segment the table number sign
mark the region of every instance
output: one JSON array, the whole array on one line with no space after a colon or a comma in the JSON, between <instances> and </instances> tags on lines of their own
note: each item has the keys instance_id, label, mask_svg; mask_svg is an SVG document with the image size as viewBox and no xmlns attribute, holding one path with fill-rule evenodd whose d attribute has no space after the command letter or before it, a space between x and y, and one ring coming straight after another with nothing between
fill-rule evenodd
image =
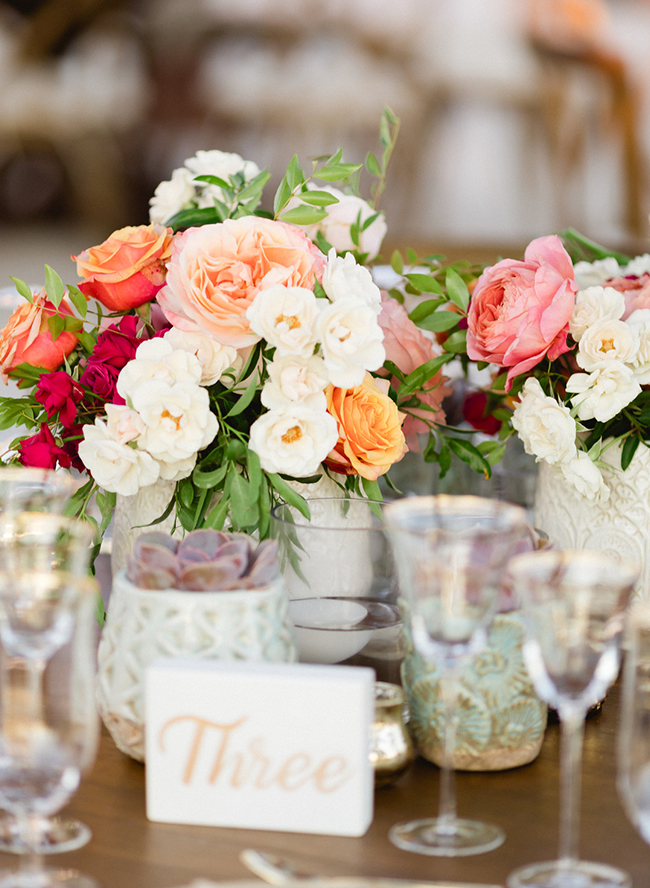
<instances>
[{"instance_id":1,"label":"table number sign","mask_svg":"<svg viewBox=\"0 0 650 888\"><path fill-rule=\"evenodd\" d=\"M157 660L146 672L145 696L147 817L152 821L275 830L359 837L367 831L373 816L373 772L369 757L371 727L374 711L374 670L356 667L215 661L168 658Z\"/></svg>"}]
</instances>

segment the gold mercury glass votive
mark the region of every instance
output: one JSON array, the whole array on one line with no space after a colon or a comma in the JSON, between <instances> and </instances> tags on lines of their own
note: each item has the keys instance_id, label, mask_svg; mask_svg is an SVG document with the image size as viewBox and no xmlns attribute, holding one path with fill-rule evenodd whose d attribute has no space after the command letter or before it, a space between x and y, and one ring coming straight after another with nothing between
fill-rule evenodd
<instances>
[{"instance_id":1,"label":"gold mercury glass votive","mask_svg":"<svg viewBox=\"0 0 650 888\"><path fill-rule=\"evenodd\" d=\"M370 759L375 771L375 785L379 787L391 784L404 774L413 762L415 755L413 743L404 721L403 710L405 697L403 689L398 685L380 681L375 683L375 712L372 730L372 744Z\"/></svg>"}]
</instances>

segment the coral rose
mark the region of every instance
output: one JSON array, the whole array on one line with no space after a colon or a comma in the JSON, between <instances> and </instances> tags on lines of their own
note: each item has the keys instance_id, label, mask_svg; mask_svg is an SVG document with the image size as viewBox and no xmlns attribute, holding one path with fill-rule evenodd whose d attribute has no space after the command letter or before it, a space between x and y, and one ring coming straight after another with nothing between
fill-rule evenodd
<instances>
[{"instance_id":1,"label":"coral rose","mask_svg":"<svg viewBox=\"0 0 650 888\"><path fill-rule=\"evenodd\" d=\"M251 216L186 230L175 239L165 287L158 293L158 302L171 324L184 331L208 333L223 344L241 348L253 345L261 338L251 331L246 312L260 291L277 284L314 289L315 278L321 279L324 266L324 257L299 228L287 224Z\"/></svg>"},{"instance_id":2,"label":"coral rose","mask_svg":"<svg viewBox=\"0 0 650 888\"><path fill-rule=\"evenodd\" d=\"M0 375L6 384L8 380L8 373L24 362L49 371L57 369L78 344L77 336L71 332L63 332L54 341L48 325L48 319L57 313L55 306L49 301L43 288L38 294L34 295L32 303L26 302L14 310L6 325L0 333ZM73 315L69 305L64 298L57 311L61 315Z\"/></svg>"},{"instance_id":3,"label":"coral rose","mask_svg":"<svg viewBox=\"0 0 650 888\"><path fill-rule=\"evenodd\" d=\"M147 226L126 227L116 231L103 243L71 258L77 262L77 274L85 280L78 287L88 297L93 297L111 311L125 311L151 301L164 284L166 272L166 263L171 255L172 231L152 224Z\"/></svg>"},{"instance_id":4,"label":"coral rose","mask_svg":"<svg viewBox=\"0 0 650 888\"><path fill-rule=\"evenodd\" d=\"M510 389L514 378L535 366L546 356L552 361L569 350L566 342L569 322L574 308L577 286L570 257L556 235L534 239L526 249L524 261L505 259L483 271L477 283L469 306L467 352L471 360L484 361L508 368L506 389Z\"/></svg>"},{"instance_id":5,"label":"coral rose","mask_svg":"<svg viewBox=\"0 0 650 888\"><path fill-rule=\"evenodd\" d=\"M382 296L381 311L377 320L384 333L383 343L387 360L393 362L406 376L418 367L441 354L441 349L434 345L410 319L405 308L395 300L387 296ZM418 453L419 447L417 435L428 432L431 423L445 424L445 414L440 405L443 399L452 392L451 388L445 385L447 378L439 372L426 382L423 390L415 393L424 408L410 410L404 421L403 429L410 450Z\"/></svg>"},{"instance_id":6,"label":"coral rose","mask_svg":"<svg viewBox=\"0 0 650 888\"><path fill-rule=\"evenodd\" d=\"M362 384L351 389L341 389L330 385L326 391L328 410L338 423L339 440L324 462L332 469L345 474L358 474L369 480L375 480L381 475L386 473L394 463L400 460L408 449L401 426L404 418L388 395L389 381L375 379L367 373Z\"/></svg>"}]
</instances>

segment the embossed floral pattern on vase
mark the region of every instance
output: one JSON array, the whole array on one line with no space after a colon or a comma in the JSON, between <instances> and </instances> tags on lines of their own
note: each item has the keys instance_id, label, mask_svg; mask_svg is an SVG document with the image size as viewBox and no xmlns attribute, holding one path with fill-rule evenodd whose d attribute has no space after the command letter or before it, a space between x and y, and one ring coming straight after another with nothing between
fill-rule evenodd
<instances>
[{"instance_id":1,"label":"embossed floral pattern on vase","mask_svg":"<svg viewBox=\"0 0 650 888\"><path fill-rule=\"evenodd\" d=\"M532 687L522 657L523 626L517 613L497 615L489 631L487 647L464 667L460 675L456 713L456 744L453 767L460 770L500 770L526 764L536 757L541 747L547 720L547 706L539 700ZM402 669L403 684L407 691L410 710L410 727L419 751L423 757L437 764L441 764L443 749L443 714L439 683L439 673L435 665L426 661L414 650L408 638L409 648Z\"/></svg>"}]
</instances>

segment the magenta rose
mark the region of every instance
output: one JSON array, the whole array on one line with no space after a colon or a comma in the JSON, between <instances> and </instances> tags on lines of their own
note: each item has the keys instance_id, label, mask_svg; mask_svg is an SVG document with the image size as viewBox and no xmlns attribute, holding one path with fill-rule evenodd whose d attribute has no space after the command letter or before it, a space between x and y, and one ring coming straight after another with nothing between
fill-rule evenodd
<instances>
[{"instance_id":1,"label":"magenta rose","mask_svg":"<svg viewBox=\"0 0 650 888\"><path fill-rule=\"evenodd\" d=\"M37 385L34 395L37 401L43 405L48 417L51 418L58 413L62 424L66 426L72 425L76 417L77 405L83 398L83 389L81 385L70 377L65 371L57 371L52 373L42 375Z\"/></svg>"},{"instance_id":2,"label":"magenta rose","mask_svg":"<svg viewBox=\"0 0 650 888\"><path fill-rule=\"evenodd\" d=\"M111 402L123 404L125 402L116 395L116 385L120 370L108 365L90 361L83 372L80 381L87 390L83 400L90 405L92 409L102 408L104 403Z\"/></svg>"},{"instance_id":3,"label":"magenta rose","mask_svg":"<svg viewBox=\"0 0 650 888\"><path fill-rule=\"evenodd\" d=\"M133 359L138 346L142 343L143 339L136 336L137 331L141 322L135 316L124 316L118 324L112 324L98 336L97 344L88 360L88 364L95 363L107 364L116 369L120 370Z\"/></svg>"},{"instance_id":4,"label":"magenta rose","mask_svg":"<svg viewBox=\"0 0 650 888\"><path fill-rule=\"evenodd\" d=\"M43 423L38 434L21 441L18 447L19 461L23 466L47 469L55 469L58 464L65 468L69 468L72 462L70 455L57 445L51 431L47 425Z\"/></svg>"},{"instance_id":5,"label":"magenta rose","mask_svg":"<svg viewBox=\"0 0 650 888\"><path fill-rule=\"evenodd\" d=\"M536 366L544 357L554 360L569 350L567 345L568 323L573 311L577 286L570 257L555 234L533 240L526 249L523 261L505 259L486 269L481 275L473 292L468 315L467 353L471 360L488 362L508 369L506 389L511 389L513 378Z\"/></svg>"}]
</instances>

